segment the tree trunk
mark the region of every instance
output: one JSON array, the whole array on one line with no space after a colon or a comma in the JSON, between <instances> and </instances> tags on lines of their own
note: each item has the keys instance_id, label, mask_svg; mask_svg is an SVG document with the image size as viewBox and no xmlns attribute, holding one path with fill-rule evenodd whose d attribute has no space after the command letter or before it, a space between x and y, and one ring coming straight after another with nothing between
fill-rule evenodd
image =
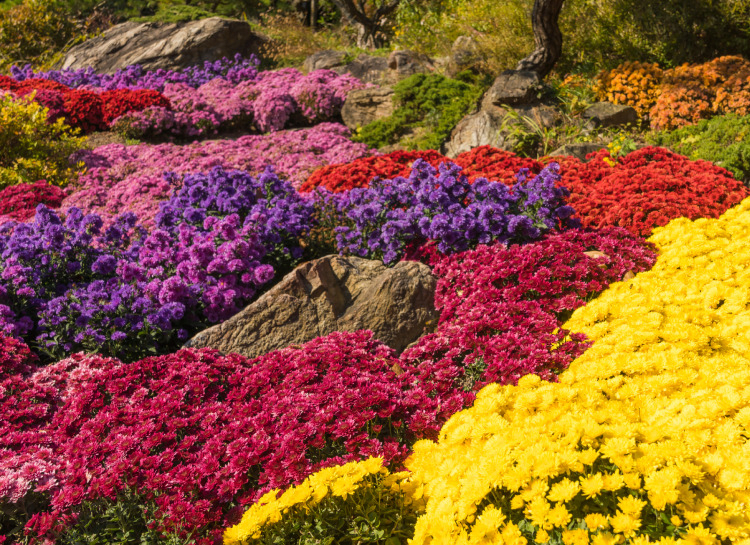
<instances>
[{"instance_id":1,"label":"tree trunk","mask_svg":"<svg viewBox=\"0 0 750 545\"><path fill-rule=\"evenodd\" d=\"M398 6L400 0L391 0L386 3L382 3L375 11L366 9L367 0L333 0L334 4L338 7L345 21L352 26L357 29L357 46L366 49L374 49L384 46L388 40L384 30L384 25L389 17Z\"/></svg>"},{"instance_id":2,"label":"tree trunk","mask_svg":"<svg viewBox=\"0 0 750 545\"><path fill-rule=\"evenodd\" d=\"M518 63L516 70L534 71L542 78L549 74L560 57L562 52L562 36L558 23L559 16L564 0L535 0L532 13L532 26L535 42L535 50L529 55Z\"/></svg>"},{"instance_id":3,"label":"tree trunk","mask_svg":"<svg viewBox=\"0 0 750 545\"><path fill-rule=\"evenodd\" d=\"M310 25L313 30L317 30L318 8L318 0L311 0L310 7Z\"/></svg>"}]
</instances>

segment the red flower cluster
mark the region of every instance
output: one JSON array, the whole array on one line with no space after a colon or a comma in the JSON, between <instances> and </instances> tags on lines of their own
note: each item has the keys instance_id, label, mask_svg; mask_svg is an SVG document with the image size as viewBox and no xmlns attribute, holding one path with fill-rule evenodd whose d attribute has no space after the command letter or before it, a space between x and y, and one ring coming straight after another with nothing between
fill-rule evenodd
<instances>
[{"instance_id":1,"label":"red flower cluster","mask_svg":"<svg viewBox=\"0 0 750 545\"><path fill-rule=\"evenodd\" d=\"M436 167L447 159L443 155L433 150L425 151L396 151L388 154L358 159L350 163L327 165L315 171L299 188L299 192L310 192L320 187L333 192L342 192L355 188L368 187L371 180L375 177L387 179L399 176L406 176L410 175L412 163L420 158Z\"/></svg>"},{"instance_id":2,"label":"red flower cluster","mask_svg":"<svg viewBox=\"0 0 750 545\"><path fill-rule=\"evenodd\" d=\"M61 188L48 184L44 179L31 184L20 184L6 187L0 191L0 223L9 220L22 222L34 216L36 208L39 204L44 204L50 208L59 208L66 195Z\"/></svg>"},{"instance_id":3,"label":"red flower cluster","mask_svg":"<svg viewBox=\"0 0 750 545\"><path fill-rule=\"evenodd\" d=\"M589 155L590 162L583 162L573 157L553 158L561 164L562 185L570 190L571 195L568 202L576 211L584 226L596 228L619 225L640 236L649 236L654 227L666 225L670 220L681 217L694 218L716 218L748 196L748 190L726 170L706 161L693 161L663 148L646 147L614 160L605 149Z\"/></svg>"},{"instance_id":4,"label":"red flower cluster","mask_svg":"<svg viewBox=\"0 0 750 545\"><path fill-rule=\"evenodd\" d=\"M168 109L172 108L169 100L157 91L145 89L132 90L122 89L100 92L71 88L51 80L31 78L20 82L6 76L0 76L0 90L10 91L19 96L24 96L36 92L34 100L51 110L48 117L51 122L63 116L71 126L79 128L85 133L105 129L118 117L127 113L140 111L152 106L158 106Z\"/></svg>"},{"instance_id":5,"label":"red flower cluster","mask_svg":"<svg viewBox=\"0 0 750 545\"><path fill-rule=\"evenodd\" d=\"M520 157L510 152L484 145L458 155L453 162L463 168L462 173L472 181L480 176L488 179L513 183L515 174L522 168L528 168L531 174L538 174L545 165L534 159Z\"/></svg>"},{"instance_id":6,"label":"red flower cluster","mask_svg":"<svg viewBox=\"0 0 750 545\"><path fill-rule=\"evenodd\" d=\"M299 482L319 468L376 455L399 464L407 454L405 421L429 401L403 391L392 350L373 339L370 331L335 333L298 347L283 349L252 360L233 354L226 356L210 350L185 350L128 364L112 359L79 354L26 376L13 376L0 383L0 501L18 502L30 489L50 495L50 512L31 514L26 527L43 536L84 501L111 498L128 486L156 505L155 519L166 516L160 529L185 536L193 531L198 543L219 543L223 527L238 513L232 509L255 500L266 490ZM0 351L0 366L16 352ZM0 339L11 348L21 343ZM7 364L10 376L19 364Z\"/></svg>"},{"instance_id":7,"label":"red flower cluster","mask_svg":"<svg viewBox=\"0 0 750 545\"><path fill-rule=\"evenodd\" d=\"M103 102L103 107L102 111L104 118L104 122L108 125L112 123L115 119L127 113L141 111L152 106L156 106L170 109L171 105L169 99L157 91L149 89L129 90L131 89L118 89L105 91L100 95Z\"/></svg>"},{"instance_id":8,"label":"red flower cluster","mask_svg":"<svg viewBox=\"0 0 750 545\"><path fill-rule=\"evenodd\" d=\"M409 176L414 160L422 158L436 168L441 163L451 161L463 168L463 173L472 181L479 177L513 183L515 174L522 168L529 168L532 175L539 173L544 165L533 159L521 158L512 153L487 146L481 146L461 154L452 160L433 150L421 151L397 151L384 155L359 159L347 164L337 164L325 166L314 172L300 188L300 192L308 192L320 187L335 192L340 192L355 188L366 188L374 177L389 179L399 176Z\"/></svg>"}]
</instances>

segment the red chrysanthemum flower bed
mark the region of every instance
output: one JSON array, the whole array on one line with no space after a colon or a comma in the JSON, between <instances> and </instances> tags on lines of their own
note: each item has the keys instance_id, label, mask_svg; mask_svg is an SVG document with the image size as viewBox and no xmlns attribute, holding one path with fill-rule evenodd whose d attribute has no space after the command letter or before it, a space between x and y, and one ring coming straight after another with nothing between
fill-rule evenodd
<instances>
[{"instance_id":1,"label":"red chrysanthemum flower bed","mask_svg":"<svg viewBox=\"0 0 750 545\"><path fill-rule=\"evenodd\" d=\"M663 148L646 147L614 160L605 149L588 155L589 162L583 162L573 157L553 158L561 164L562 185L569 189L571 194L568 202L586 227L600 228L610 226L621 226L640 236L649 236L655 227L666 225L670 220L681 217L694 218L716 218L748 196L748 190L726 170L706 161L694 161Z\"/></svg>"},{"instance_id":2,"label":"red chrysanthemum flower bed","mask_svg":"<svg viewBox=\"0 0 750 545\"><path fill-rule=\"evenodd\" d=\"M100 92L71 88L51 80L33 78L19 82L7 76L0 76L0 90L10 91L19 96L23 96L35 93L34 100L50 109L49 120L53 121L61 116L73 127L80 128L84 133L107 129L110 123L118 117L127 113L141 111L152 106L171 108L170 100L157 91L144 89L134 90L122 89Z\"/></svg>"},{"instance_id":3,"label":"red chrysanthemum flower bed","mask_svg":"<svg viewBox=\"0 0 750 545\"><path fill-rule=\"evenodd\" d=\"M43 179L32 184L21 184L10 186L0 190L0 222L7 220L24 221L34 216L38 204L44 204L50 208L59 208L66 194L61 188L49 184Z\"/></svg>"},{"instance_id":4,"label":"red chrysanthemum flower bed","mask_svg":"<svg viewBox=\"0 0 750 545\"><path fill-rule=\"evenodd\" d=\"M373 178L389 179L399 176L409 176L414 160L422 158L436 168L441 163L451 161L463 168L463 173L472 181L479 177L513 183L515 174L522 168L529 168L532 175L540 172L543 167L542 163L533 159L519 157L512 153L488 146L482 146L461 154L452 160L433 150L421 151L396 151L388 154L360 159L350 163L329 165L314 172L300 188L301 193L312 191L319 187L335 192L345 191L350 189L367 187Z\"/></svg>"},{"instance_id":5,"label":"red chrysanthemum flower bed","mask_svg":"<svg viewBox=\"0 0 750 545\"><path fill-rule=\"evenodd\" d=\"M313 173L302 185L298 191L303 192L310 192L320 187L333 192L341 192L355 188L368 187L371 180L375 177L386 179L402 176L408 176L411 171L411 165L418 159L423 159L435 167L447 159L439 152L432 150L426 151L396 151L388 154L358 159L350 163L329 165L323 167Z\"/></svg>"}]
</instances>

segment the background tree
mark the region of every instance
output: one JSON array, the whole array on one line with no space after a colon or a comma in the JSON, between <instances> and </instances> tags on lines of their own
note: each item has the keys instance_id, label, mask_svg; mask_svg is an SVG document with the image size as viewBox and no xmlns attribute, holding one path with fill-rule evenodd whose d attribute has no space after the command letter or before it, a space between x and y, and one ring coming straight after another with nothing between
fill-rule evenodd
<instances>
[{"instance_id":1,"label":"background tree","mask_svg":"<svg viewBox=\"0 0 750 545\"><path fill-rule=\"evenodd\" d=\"M535 0L532 12L532 27L535 45L534 51L518 63L516 69L537 72L541 79L550 73L562 54L562 34L559 27L558 20L564 0Z\"/></svg>"},{"instance_id":2,"label":"background tree","mask_svg":"<svg viewBox=\"0 0 750 545\"><path fill-rule=\"evenodd\" d=\"M388 38L388 30L386 26L389 18L399 5L399 0L377 0L373 1L363 0L331 0L339 8L343 19L357 30L357 47L373 49L385 46Z\"/></svg>"}]
</instances>

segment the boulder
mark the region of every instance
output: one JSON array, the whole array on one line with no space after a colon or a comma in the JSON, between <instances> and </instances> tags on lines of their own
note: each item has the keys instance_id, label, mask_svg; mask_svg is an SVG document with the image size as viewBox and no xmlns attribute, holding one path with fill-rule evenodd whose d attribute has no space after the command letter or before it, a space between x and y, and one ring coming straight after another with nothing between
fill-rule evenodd
<instances>
[{"instance_id":1,"label":"boulder","mask_svg":"<svg viewBox=\"0 0 750 545\"><path fill-rule=\"evenodd\" d=\"M394 112L393 98L394 92L390 87L384 86L380 87L360 89L349 92L341 112L342 118L347 127L354 129L365 125L377 119L389 116Z\"/></svg>"},{"instance_id":2,"label":"boulder","mask_svg":"<svg viewBox=\"0 0 750 545\"><path fill-rule=\"evenodd\" d=\"M587 154L597 151L606 147L606 145L598 143L576 143L565 145L551 152L548 156L573 156L584 162Z\"/></svg>"},{"instance_id":3,"label":"boulder","mask_svg":"<svg viewBox=\"0 0 750 545\"><path fill-rule=\"evenodd\" d=\"M354 61L342 67L338 67L336 71L342 73L347 72L365 82L379 84L385 84L389 83L394 79L390 72L388 65L388 59L385 57L370 56L365 54L360 54Z\"/></svg>"},{"instance_id":4,"label":"boulder","mask_svg":"<svg viewBox=\"0 0 750 545\"><path fill-rule=\"evenodd\" d=\"M482 53L476 40L468 36L459 36L454 42L452 46L446 69L446 75L450 77L454 77L460 72L469 69L478 69L481 64L486 60Z\"/></svg>"},{"instance_id":5,"label":"boulder","mask_svg":"<svg viewBox=\"0 0 750 545\"><path fill-rule=\"evenodd\" d=\"M537 100L537 94L541 86L541 81L539 77L535 72L529 71L524 71L506 70L497 77L491 87L485 94L483 101L483 108L487 109L492 106L497 106L506 105L515 106L533 103Z\"/></svg>"},{"instance_id":6,"label":"boulder","mask_svg":"<svg viewBox=\"0 0 750 545\"><path fill-rule=\"evenodd\" d=\"M346 53L342 51L330 50L324 50L315 53L307 57L303 63L303 71L307 73L320 69L332 69L345 65Z\"/></svg>"},{"instance_id":7,"label":"boulder","mask_svg":"<svg viewBox=\"0 0 750 545\"><path fill-rule=\"evenodd\" d=\"M584 119L588 119L592 126L603 128L638 123L639 119L636 111L632 106L618 105L607 102L598 102L589 107L585 110L581 114Z\"/></svg>"},{"instance_id":8,"label":"boulder","mask_svg":"<svg viewBox=\"0 0 750 545\"><path fill-rule=\"evenodd\" d=\"M495 110L481 110L475 113L465 116L452 131L450 139L444 147L444 152L447 157L454 158L461 153L468 151L478 146L487 145L501 149L512 150L512 143L502 129L504 116Z\"/></svg>"},{"instance_id":9,"label":"boulder","mask_svg":"<svg viewBox=\"0 0 750 545\"><path fill-rule=\"evenodd\" d=\"M510 129L514 124L523 123L527 126L527 130L532 131L536 129L535 125L545 128L549 128L558 124L561 118L558 112L553 108L547 105L540 103L515 107L513 111L521 117L517 121L515 116L509 118L508 110L495 106L487 106L475 113L465 116L452 131L450 139L443 148L447 157L454 158L461 153L483 145L487 145L508 151L513 151L517 140L510 133Z\"/></svg>"},{"instance_id":10,"label":"boulder","mask_svg":"<svg viewBox=\"0 0 750 545\"><path fill-rule=\"evenodd\" d=\"M400 80L417 73L422 73L434 71L434 66L427 55L420 54L410 50L398 50L392 52L388 58L388 68L395 73L395 77Z\"/></svg>"},{"instance_id":11,"label":"boulder","mask_svg":"<svg viewBox=\"0 0 750 545\"><path fill-rule=\"evenodd\" d=\"M130 21L115 26L100 35L71 48L56 67L63 69L75 69L91 67L98 72L111 73L128 65L139 64L146 70L167 69L176 69L233 56L238 53L246 57L252 54L259 54L260 46L268 39L251 31L250 26L243 21L214 17L200 20L180 23L163 23L157 22L139 23Z\"/></svg>"},{"instance_id":12,"label":"boulder","mask_svg":"<svg viewBox=\"0 0 750 545\"><path fill-rule=\"evenodd\" d=\"M375 337L399 352L419 338L428 326L436 322L439 315L434 306L434 295L436 280L427 266L417 262L401 262L389 269L382 262L354 257L331 255L300 265L273 288L232 318L197 335L187 343L185 347L210 347L225 353L235 352L252 358L294 344L300 344L335 331L372 330Z\"/></svg>"}]
</instances>

